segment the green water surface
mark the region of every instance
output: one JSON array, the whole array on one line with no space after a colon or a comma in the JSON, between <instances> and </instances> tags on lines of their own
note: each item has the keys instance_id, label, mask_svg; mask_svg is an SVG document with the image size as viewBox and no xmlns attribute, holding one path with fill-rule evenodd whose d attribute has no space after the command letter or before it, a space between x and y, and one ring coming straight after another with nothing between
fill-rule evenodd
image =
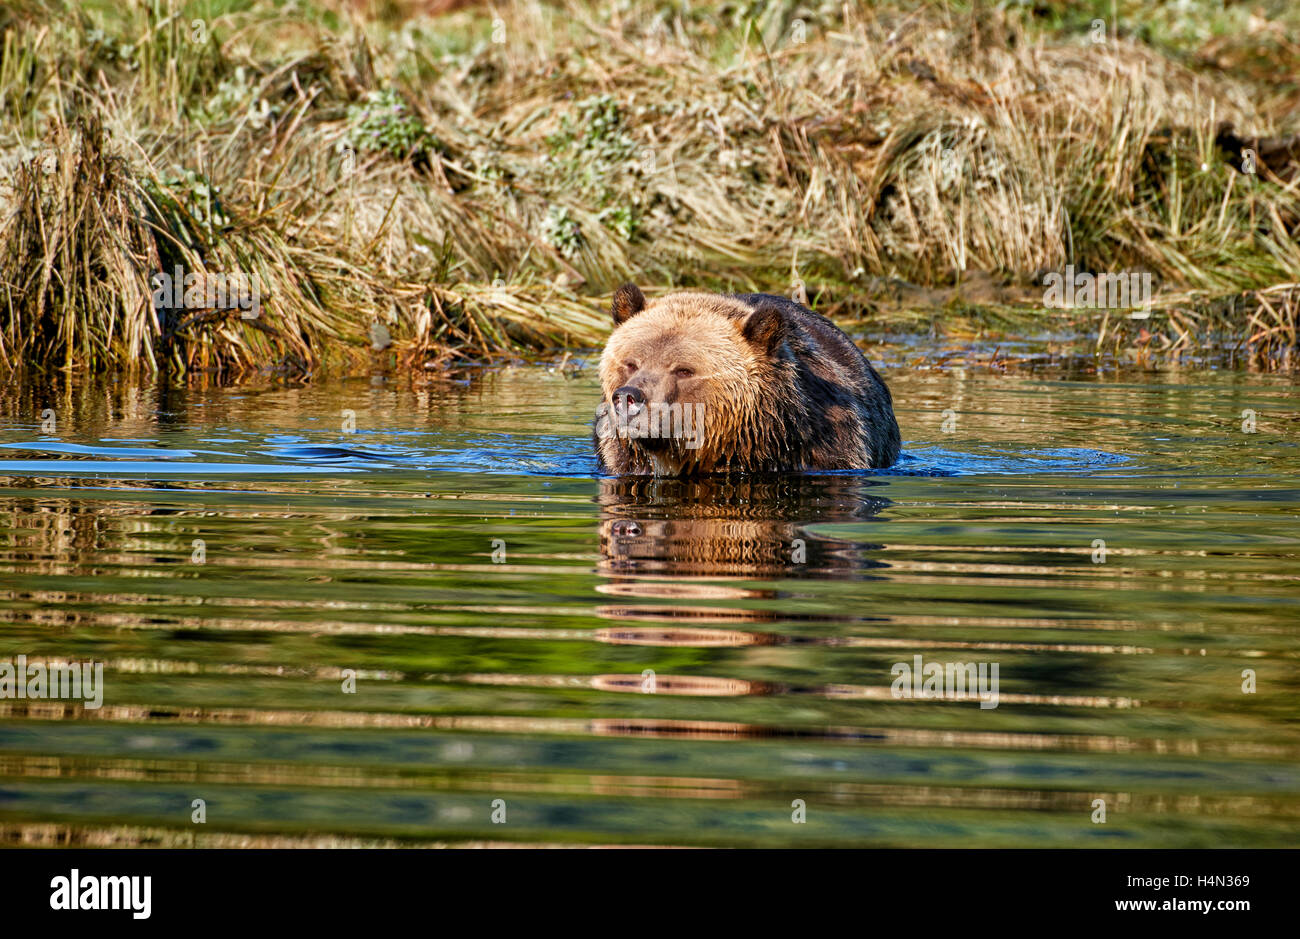
<instances>
[{"instance_id":1,"label":"green water surface","mask_svg":"<svg viewBox=\"0 0 1300 939\"><path fill-rule=\"evenodd\" d=\"M598 392L591 366L575 376L535 365L490 370L461 381L383 377L288 387L144 388L129 382L10 383L0 414L0 661L102 664L103 703L0 697L0 843L137 845L525 843L739 846L1295 846L1300 828L1300 589L1300 455L1295 377L1226 370L1096 370L1073 359L1011 369L913 367L901 350L887 364L908 457L893 474L646 483L595 478L587 428ZM923 662L997 664L999 704L893 696L894 665Z\"/></svg>"}]
</instances>

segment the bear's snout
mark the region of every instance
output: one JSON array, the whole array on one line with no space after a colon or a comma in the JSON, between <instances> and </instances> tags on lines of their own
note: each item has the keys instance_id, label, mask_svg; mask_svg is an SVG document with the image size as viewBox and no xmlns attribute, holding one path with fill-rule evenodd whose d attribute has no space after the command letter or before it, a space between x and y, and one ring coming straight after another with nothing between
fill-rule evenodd
<instances>
[{"instance_id":1,"label":"bear's snout","mask_svg":"<svg viewBox=\"0 0 1300 939\"><path fill-rule=\"evenodd\" d=\"M646 405L645 395L638 387L626 385L614 390L612 397L614 407L626 415L626 420L632 420L640 416Z\"/></svg>"}]
</instances>

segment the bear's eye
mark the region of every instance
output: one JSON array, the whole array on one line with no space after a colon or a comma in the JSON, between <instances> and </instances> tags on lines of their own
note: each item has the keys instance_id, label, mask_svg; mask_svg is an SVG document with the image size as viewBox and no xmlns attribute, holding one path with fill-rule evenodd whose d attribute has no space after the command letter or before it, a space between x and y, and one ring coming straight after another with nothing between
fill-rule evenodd
<instances>
[{"instance_id":1,"label":"bear's eye","mask_svg":"<svg viewBox=\"0 0 1300 939\"><path fill-rule=\"evenodd\" d=\"M695 373L694 370L688 367L680 367L674 370L675 376L680 379L685 379L693 377Z\"/></svg>"},{"instance_id":2,"label":"bear's eye","mask_svg":"<svg viewBox=\"0 0 1300 939\"><path fill-rule=\"evenodd\" d=\"M629 373L637 371L638 367L636 363L631 361L627 361L623 364L625 368Z\"/></svg>"}]
</instances>

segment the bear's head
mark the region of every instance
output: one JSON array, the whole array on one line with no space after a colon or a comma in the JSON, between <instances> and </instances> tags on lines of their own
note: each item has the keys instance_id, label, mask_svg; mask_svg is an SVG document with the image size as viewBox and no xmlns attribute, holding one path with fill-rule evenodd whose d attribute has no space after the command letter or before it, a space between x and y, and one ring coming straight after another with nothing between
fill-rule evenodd
<instances>
[{"instance_id":1,"label":"bear's head","mask_svg":"<svg viewBox=\"0 0 1300 939\"><path fill-rule=\"evenodd\" d=\"M615 329L606 345L599 367L603 398L597 426L598 443L605 465L614 471L663 475L721 470L736 453L752 448L772 432L770 426L780 389L788 385L780 359L786 329L779 307L751 307L735 298L703 293L676 293L648 302L637 286L626 284L615 291L612 308Z\"/></svg>"}]
</instances>

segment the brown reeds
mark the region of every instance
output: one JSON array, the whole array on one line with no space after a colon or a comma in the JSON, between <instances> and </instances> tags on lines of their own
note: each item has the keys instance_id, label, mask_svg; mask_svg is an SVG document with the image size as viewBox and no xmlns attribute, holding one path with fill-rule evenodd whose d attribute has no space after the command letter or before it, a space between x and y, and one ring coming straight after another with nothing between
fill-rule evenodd
<instances>
[{"instance_id":1,"label":"brown reeds","mask_svg":"<svg viewBox=\"0 0 1300 939\"><path fill-rule=\"evenodd\" d=\"M867 299L882 278L947 289L974 271L1031 286L1048 270L1149 271L1162 291L1154 305L1166 322L1197 329L1184 299L1257 295L1255 308L1237 307L1236 335L1274 360L1294 337L1294 304L1273 287L1300 281L1300 183L1285 146L1289 104L1240 69L1220 68L1108 26L1100 35L1062 3L1049 27L1029 12L983 6L958 16L942 5L806 7L780 0L751 15L733 6L689 10L638 0L613 10L573 0L476 5L436 18L409 3L395 20L364 17L365 3L287 15L267 1L199 19L179 0L139 0L96 13L57 0L21 0L0 21L0 162L11 171L0 189L0 363L56 368L305 373L322 366L373 362L368 327L381 321L393 338L392 361L415 365L531 348L598 345L606 330L603 296L618 283L789 291L797 279L828 310L933 325L945 312L890 311ZM179 269L205 278L245 273L261 290L257 317L220 303L159 306L151 277Z\"/></svg>"}]
</instances>

